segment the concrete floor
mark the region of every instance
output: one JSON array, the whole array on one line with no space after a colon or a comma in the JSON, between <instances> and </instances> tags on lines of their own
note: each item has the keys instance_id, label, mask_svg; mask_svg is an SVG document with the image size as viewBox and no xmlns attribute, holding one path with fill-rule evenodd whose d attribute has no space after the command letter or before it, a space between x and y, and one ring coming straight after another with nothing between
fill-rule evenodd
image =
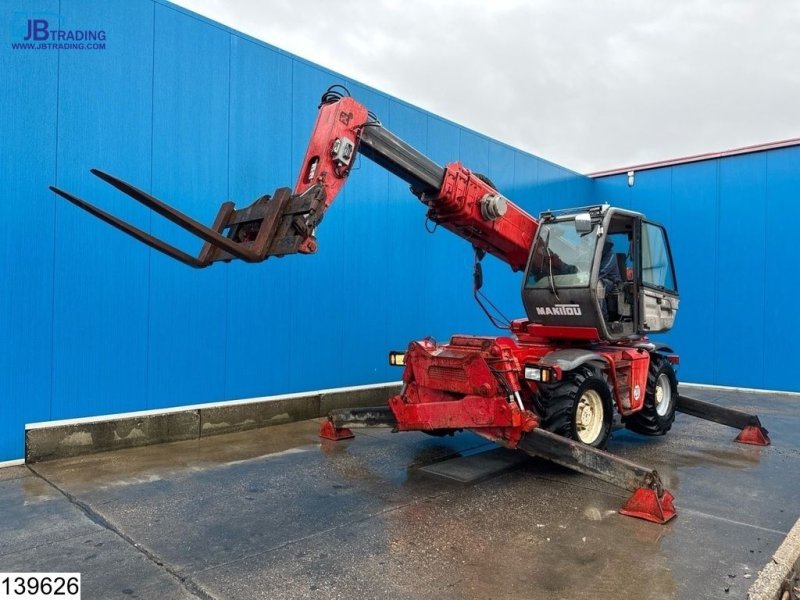
<instances>
[{"instance_id":1,"label":"concrete floor","mask_svg":"<svg viewBox=\"0 0 800 600\"><path fill-rule=\"evenodd\" d=\"M0 571L81 571L84 598L588 598L744 598L756 575L800 515L800 398L788 396L683 389L686 394L758 412L772 437L773 447L759 448L731 443L736 431L680 414L669 436L649 439L617 430L609 447L615 453L656 468L677 499L678 519L663 527L616 514L625 492L534 458L511 467L494 453L497 470L479 481L465 484L430 473L425 467L466 453L485 466L485 442L468 432L449 438L433 438L419 433L395 434L382 430L359 432L353 441L319 443L316 422L306 421L247 432L0 470Z\"/></svg>"}]
</instances>

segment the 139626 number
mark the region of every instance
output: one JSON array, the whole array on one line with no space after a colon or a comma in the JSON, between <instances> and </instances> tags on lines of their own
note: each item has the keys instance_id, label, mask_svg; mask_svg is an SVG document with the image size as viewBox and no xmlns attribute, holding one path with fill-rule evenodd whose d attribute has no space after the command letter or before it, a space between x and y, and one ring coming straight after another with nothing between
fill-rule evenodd
<instances>
[{"instance_id":1,"label":"139626 number","mask_svg":"<svg viewBox=\"0 0 800 600\"><path fill-rule=\"evenodd\" d=\"M50 598L57 598L67 600L80 600L81 586L80 573L0 573L0 600L42 600Z\"/></svg>"}]
</instances>

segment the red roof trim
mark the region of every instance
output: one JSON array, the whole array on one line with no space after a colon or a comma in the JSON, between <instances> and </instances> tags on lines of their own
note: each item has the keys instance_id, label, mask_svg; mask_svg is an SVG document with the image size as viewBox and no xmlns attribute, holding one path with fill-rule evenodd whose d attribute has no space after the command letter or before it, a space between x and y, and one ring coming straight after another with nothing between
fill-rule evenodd
<instances>
[{"instance_id":1,"label":"red roof trim","mask_svg":"<svg viewBox=\"0 0 800 600\"><path fill-rule=\"evenodd\" d=\"M718 152L713 152L693 155L660 161L639 164L626 167L594 172L587 174L588 177L595 178L626 173L630 171L640 171L721 158L800 145L800 138L792 138L784 140L768 143L752 145Z\"/></svg>"}]
</instances>

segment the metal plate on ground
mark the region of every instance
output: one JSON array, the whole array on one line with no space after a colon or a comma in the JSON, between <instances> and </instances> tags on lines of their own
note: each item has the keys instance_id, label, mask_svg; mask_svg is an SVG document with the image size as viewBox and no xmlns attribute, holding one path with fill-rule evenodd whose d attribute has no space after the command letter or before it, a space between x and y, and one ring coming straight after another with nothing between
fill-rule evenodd
<instances>
[{"instance_id":1,"label":"metal plate on ground","mask_svg":"<svg viewBox=\"0 0 800 600\"><path fill-rule=\"evenodd\" d=\"M421 471L465 483L469 483L497 475L516 467L526 460L526 456L519 452L503 448L495 448L483 452L452 458L420 468Z\"/></svg>"}]
</instances>

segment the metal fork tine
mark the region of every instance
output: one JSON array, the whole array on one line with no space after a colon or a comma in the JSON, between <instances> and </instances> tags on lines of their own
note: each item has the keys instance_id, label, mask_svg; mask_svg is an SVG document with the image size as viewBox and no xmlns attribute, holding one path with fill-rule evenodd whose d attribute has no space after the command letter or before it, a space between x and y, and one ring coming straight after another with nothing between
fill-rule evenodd
<instances>
[{"instance_id":1,"label":"metal fork tine","mask_svg":"<svg viewBox=\"0 0 800 600\"><path fill-rule=\"evenodd\" d=\"M260 256L216 231L209 228L181 212L173 208L147 193L113 176L98 169L92 168L91 173L105 181L135 200L150 208L184 229L194 234L214 246L223 250L236 257L249 262L257 262L261 260Z\"/></svg>"},{"instance_id":2,"label":"metal fork tine","mask_svg":"<svg viewBox=\"0 0 800 600\"><path fill-rule=\"evenodd\" d=\"M203 262L133 226L122 220L65 191L54 186L50 186L51 191L75 205L102 220L110 225L144 243L152 248L161 252L191 267L202 268L210 264Z\"/></svg>"}]
</instances>

